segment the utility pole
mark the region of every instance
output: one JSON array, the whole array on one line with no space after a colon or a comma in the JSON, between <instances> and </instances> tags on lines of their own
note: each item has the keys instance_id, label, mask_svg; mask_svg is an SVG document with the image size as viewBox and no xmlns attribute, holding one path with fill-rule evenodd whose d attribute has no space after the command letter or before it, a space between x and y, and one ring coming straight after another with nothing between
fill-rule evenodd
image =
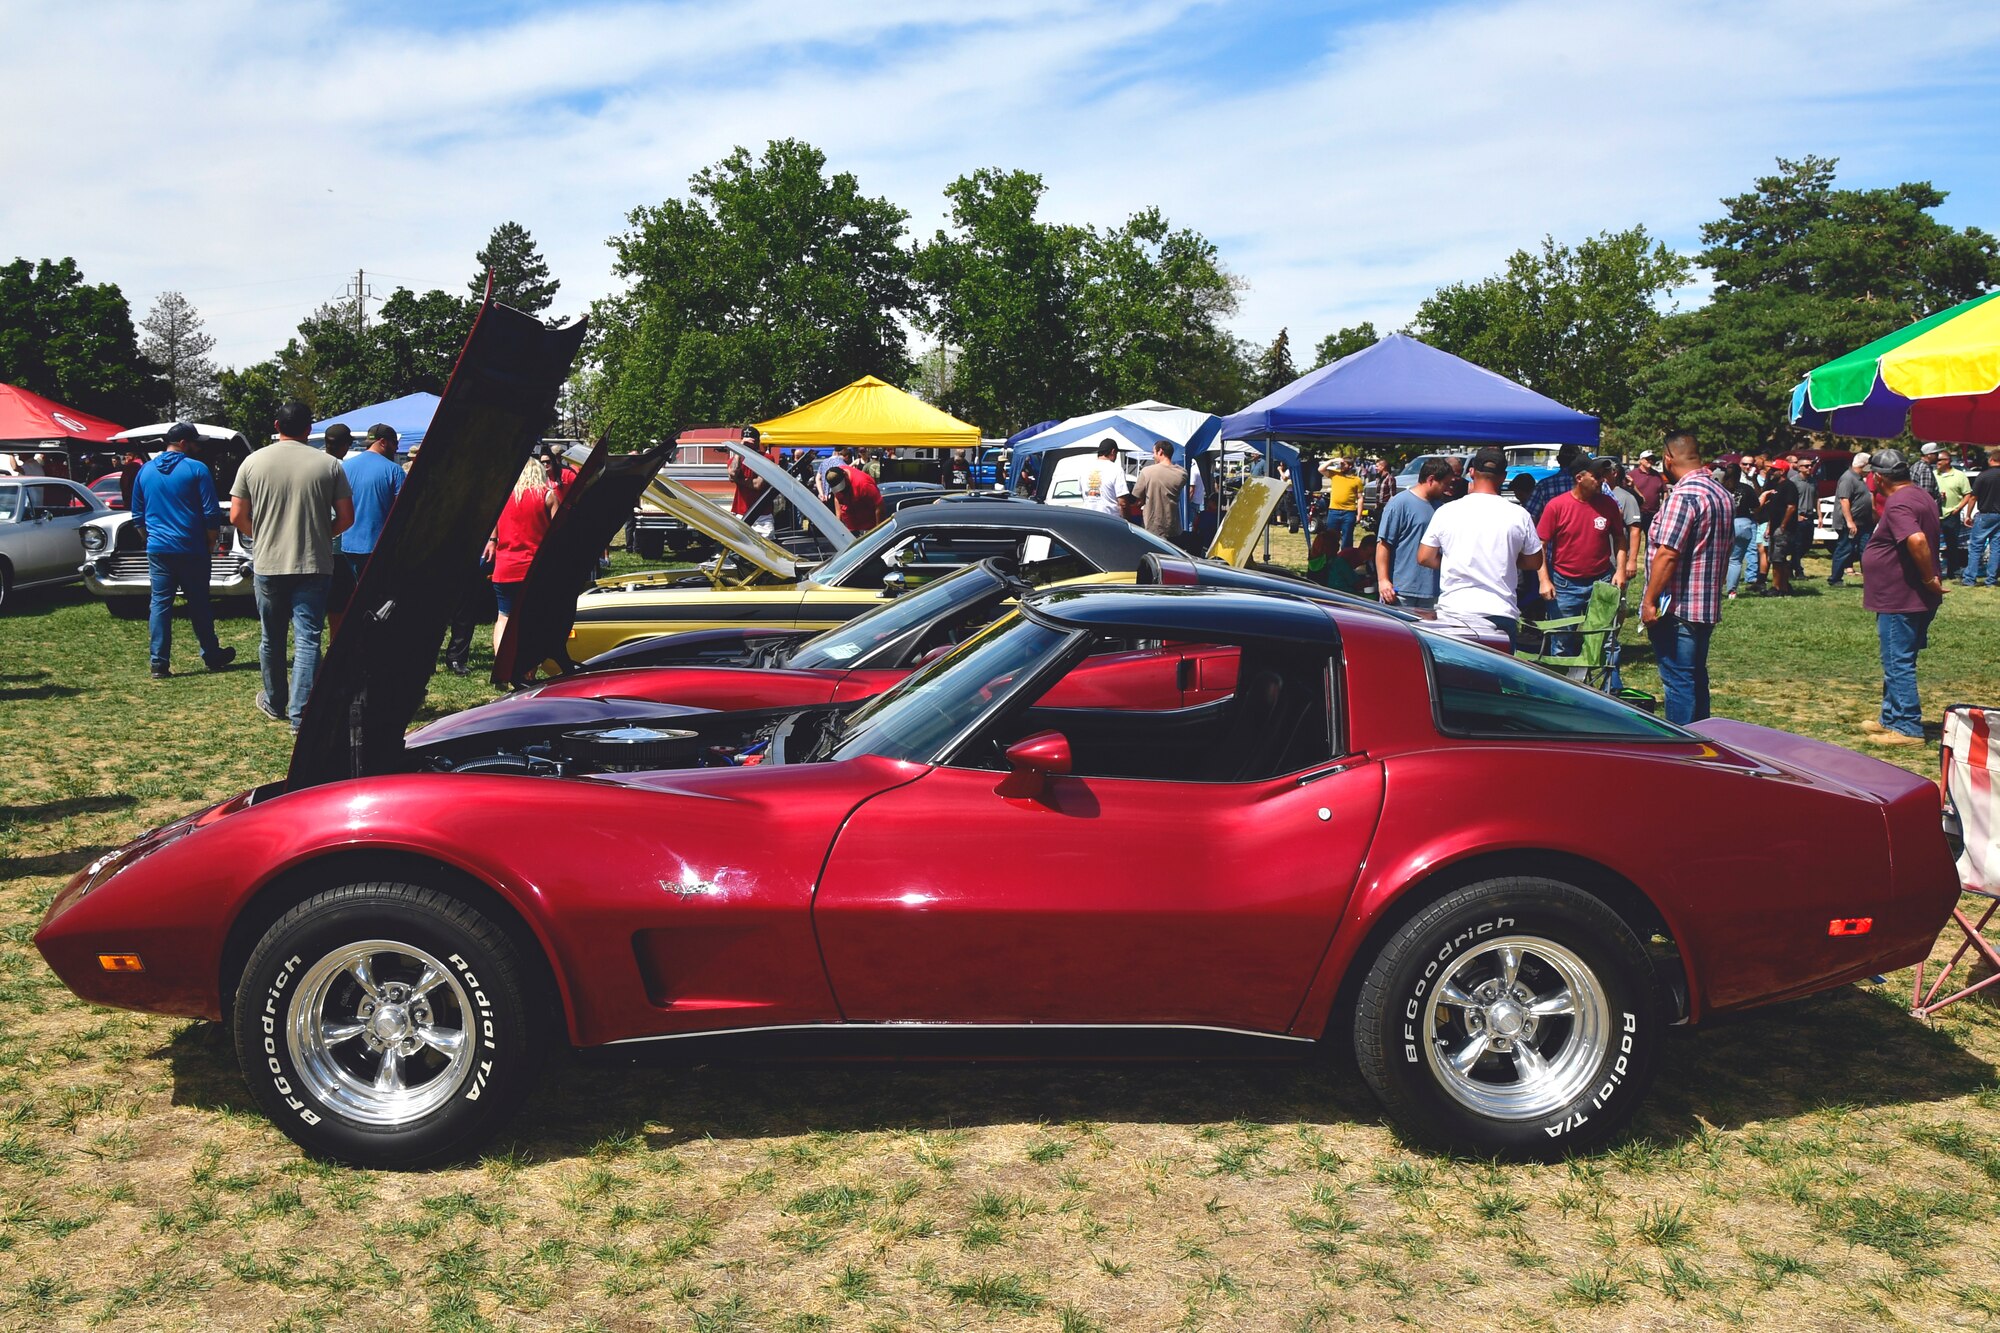
<instances>
[{"instance_id":1,"label":"utility pole","mask_svg":"<svg viewBox=\"0 0 2000 1333\"><path fill-rule=\"evenodd\" d=\"M345 295L353 300L356 313L357 334L365 334L366 326L366 301L372 297L372 288L365 281L365 270L358 268L356 277Z\"/></svg>"}]
</instances>

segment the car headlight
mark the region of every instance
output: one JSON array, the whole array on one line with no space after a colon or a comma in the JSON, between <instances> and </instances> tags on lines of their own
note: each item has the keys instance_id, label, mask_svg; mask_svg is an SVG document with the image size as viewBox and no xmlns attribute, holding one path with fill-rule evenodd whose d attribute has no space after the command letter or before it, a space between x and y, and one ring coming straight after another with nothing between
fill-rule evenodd
<instances>
[{"instance_id":1,"label":"car headlight","mask_svg":"<svg viewBox=\"0 0 2000 1333\"><path fill-rule=\"evenodd\" d=\"M81 529L81 538L84 549L90 552L101 552L107 548L108 544L107 534L102 528L93 526L86 526Z\"/></svg>"}]
</instances>

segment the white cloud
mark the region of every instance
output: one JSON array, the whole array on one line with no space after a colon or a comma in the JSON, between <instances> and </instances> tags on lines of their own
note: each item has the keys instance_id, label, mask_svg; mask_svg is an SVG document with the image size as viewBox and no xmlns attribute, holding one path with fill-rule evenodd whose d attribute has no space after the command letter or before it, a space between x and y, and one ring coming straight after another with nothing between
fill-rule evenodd
<instances>
[{"instance_id":1,"label":"white cloud","mask_svg":"<svg viewBox=\"0 0 2000 1333\"><path fill-rule=\"evenodd\" d=\"M1023 166L1046 175L1052 216L1106 222L1151 202L1220 242L1227 262L1250 281L1239 329L1260 341L1289 324L1297 346L1362 317L1397 326L1436 284L1492 273L1515 247L1637 222L1690 249L1699 223L1781 154L1841 154L1847 177L1872 183L1928 176L1962 193L1953 216L1995 204L1990 185L2000 9L1980 0L1926 6L1791 1L1633 6L1550 0L1398 8L1388 17L1279 27L1254 6L1088 5L1076 0L877 0L867 7L761 0L579 6L440 32L367 26L335 7L234 3L13 6L0 15L0 38L39 57L15 68L0 147L0 236L9 255L75 255L91 279L119 281L141 312L160 289L184 289L204 312L229 364L264 357L357 266L370 268L377 289L464 285L489 228L511 217L535 232L574 311L611 287L605 243L630 207L681 192L688 174L738 144L796 135L910 210L919 235L942 222L942 184L977 165ZM1280 73L1223 78L1198 45L1219 23L1265 24Z\"/></svg>"}]
</instances>

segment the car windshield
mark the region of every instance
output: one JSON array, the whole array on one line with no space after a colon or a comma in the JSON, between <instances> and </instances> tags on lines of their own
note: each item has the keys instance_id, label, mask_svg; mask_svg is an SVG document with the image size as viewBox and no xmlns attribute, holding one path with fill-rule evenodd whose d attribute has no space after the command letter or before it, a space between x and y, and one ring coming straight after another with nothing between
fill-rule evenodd
<instances>
[{"instance_id":1,"label":"car windshield","mask_svg":"<svg viewBox=\"0 0 2000 1333\"><path fill-rule=\"evenodd\" d=\"M1557 467L1558 445L1530 445L1508 446L1505 451L1509 467Z\"/></svg>"},{"instance_id":2,"label":"car windshield","mask_svg":"<svg viewBox=\"0 0 2000 1333\"><path fill-rule=\"evenodd\" d=\"M830 758L846 758L864 754L919 763L929 763L947 742L999 707L1024 686L1071 635L1024 618L1017 611L983 630L947 656L923 668L850 715L831 746Z\"/></svg>"},{"instance_id":3,"label":"car windshield","mask_svg":"<svg viewBox=\"0 0 2000 1333\"><path fill-rule=\"evenodd\" d=\"M876 665L870 658L886 646L1005 589L1005 582L990 566L980 564L954 572L805 642L785 665L795 669L852 668Z\"/></svg>"},{"instance_id":4,"label":"car windshield","mask_svg":"<svg viewBox=\"0 0 2000 1333\"><path fill-rule=\"evenodd\" d=\"M824 585L843 586L851 575L876 557L880 551L895 538L897 530L893 522L883 522L868 533L856 539L845 549L812 571L811 580Z\"/></svg>"}]
</instances>

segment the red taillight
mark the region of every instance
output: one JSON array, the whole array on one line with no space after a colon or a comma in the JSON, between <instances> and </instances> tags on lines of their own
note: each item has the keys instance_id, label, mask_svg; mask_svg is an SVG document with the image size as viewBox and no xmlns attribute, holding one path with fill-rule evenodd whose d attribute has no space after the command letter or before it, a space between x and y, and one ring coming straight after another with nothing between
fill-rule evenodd
<instances>
[{"instance_id":1,"label":"red taillight","mask_svg":"<svg viewBox=\"0 0 2000 1333\"><path fill-rule=\"evenodd\" d=\"M1829 924L1829 935L1834 937L1863 935L1869 933L1872 928L1872 918L1868 917L1833 919Z\"/></svg>"}]
</instances>

